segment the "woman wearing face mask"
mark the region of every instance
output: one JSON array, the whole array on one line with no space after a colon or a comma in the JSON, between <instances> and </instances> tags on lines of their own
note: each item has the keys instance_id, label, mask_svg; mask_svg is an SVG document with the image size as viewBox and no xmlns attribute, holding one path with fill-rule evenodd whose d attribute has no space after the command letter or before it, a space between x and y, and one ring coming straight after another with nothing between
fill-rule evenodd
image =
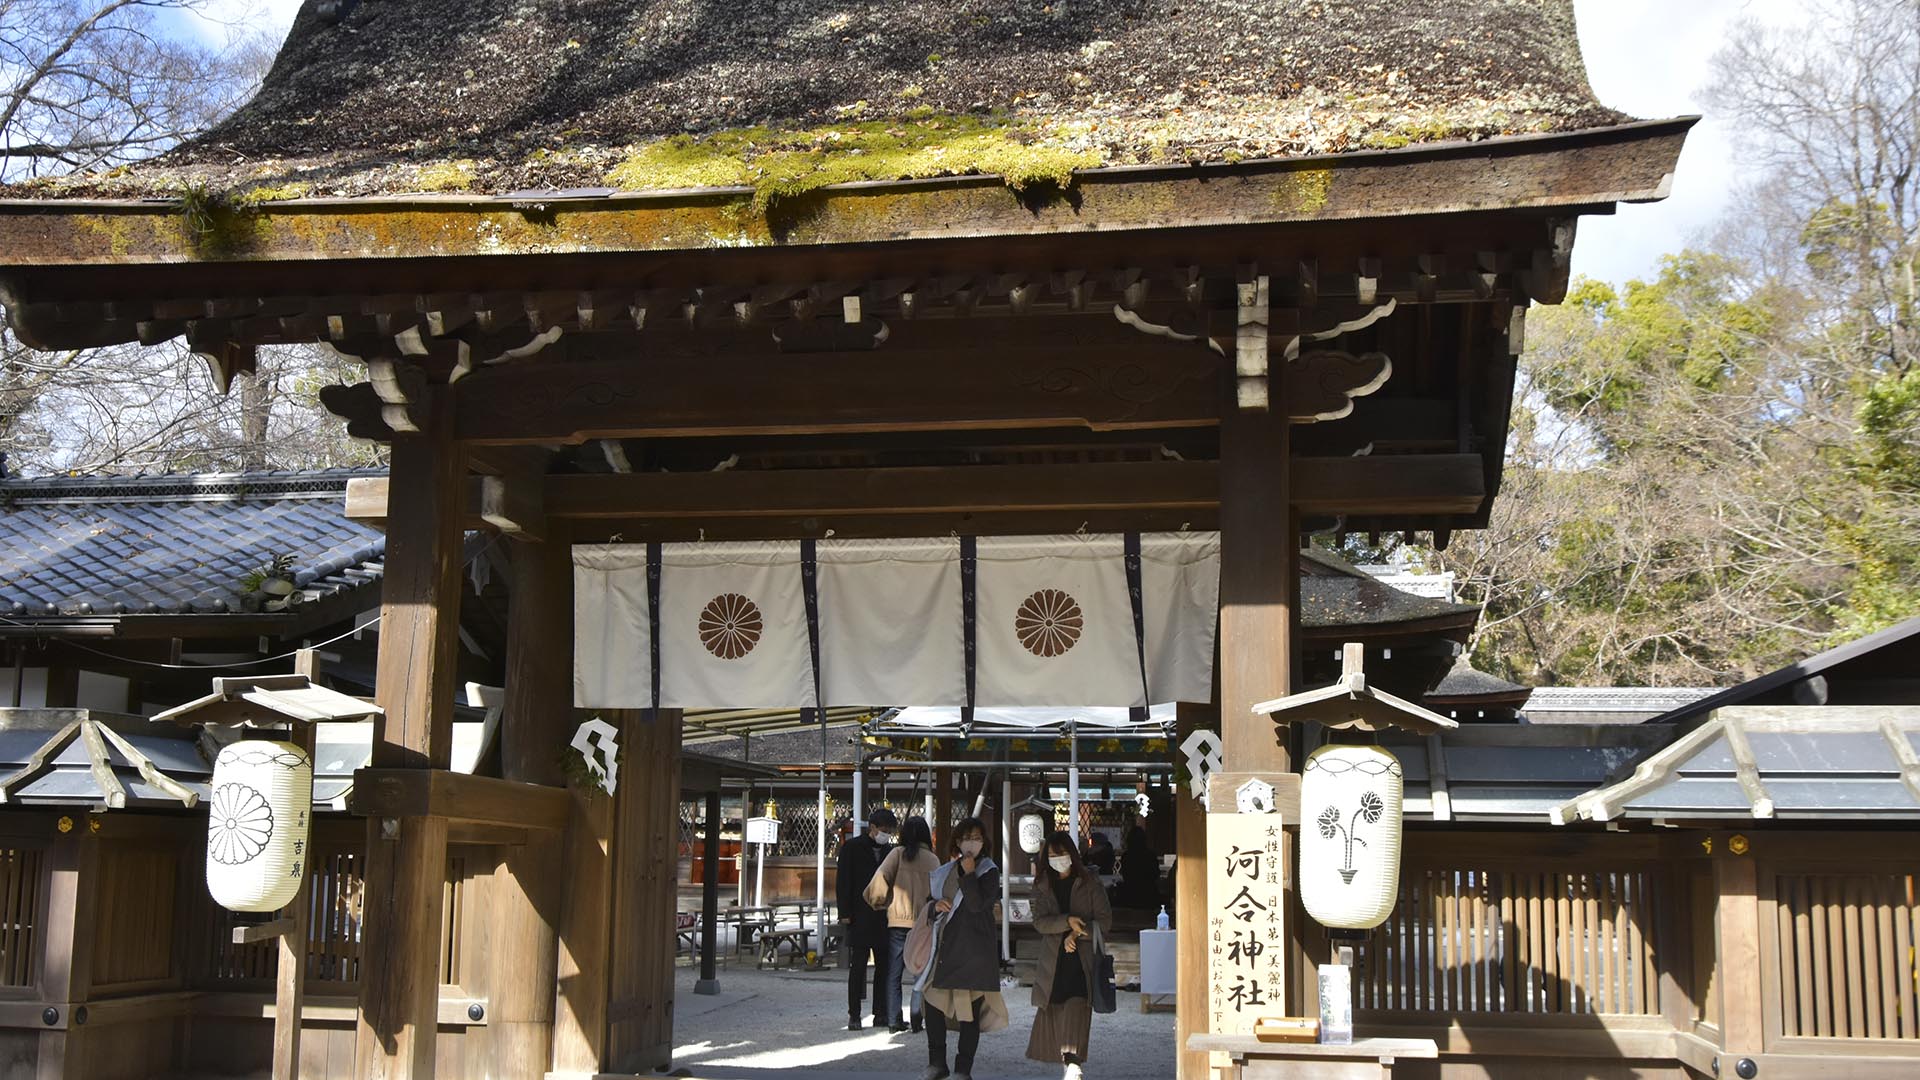
<instances>
[{"instance_id":1,"label":"woman wearing face mask","mask_svg":"<svg viewBox=\"0 0 1920 1080\"><path fill-rule=\"evenodd\" d=\"M1070 834L1060 830L1049 837L1045 860L1034 880L1031 904L1033 927L1043 935L1031 1001L1038 1008L1026 1054L1032 1060L1062 1064L1066 1080L1080 1080L1088 1054L1091 1018L1091 987L1095 974L1092 934L1096 925L1104 936L1112 927L1110 904L1098 879L1086 869Z\"/></svg>"},{"instance_id":2,"label":"woman wearing face mask","mask_svg":"<svg viewBox=\"0 0 1920 1080\"><path fill-rule=\"evenodd\" d=\"M890 937L888 975L880 1007L887 1018L889 1030L898 1033L909 1029L902 1019L905 942L920 909L929 901L931 875L941 864L933 850L930 831L924 817L908 817L900 833L900 844L889 852L865 887L864 899L876 910L885 910ZM911 992L911 1032L922 1031L923 1015L920 994Z\"/></svg>"},{"instance_id":3,"label":"woman wearing face mask","mask_svg":"<svg viewBox=\"0 0 1920 1080\"><path fill-rule=\"evenodd\" d=\"M980 1034L1006 1027L1011 1020L999 990L999 902L1001 871L985 853L986 830L978 819L970 818L954 826L952 859L935 870L930 882L934 908L942 920L932 960L921 977L930 1064L921 1080L969 1080ZM958 1032L958 1045L951 1072L947 1067L946 1038L949 1027Z\"/></svg>"}]
</instances>

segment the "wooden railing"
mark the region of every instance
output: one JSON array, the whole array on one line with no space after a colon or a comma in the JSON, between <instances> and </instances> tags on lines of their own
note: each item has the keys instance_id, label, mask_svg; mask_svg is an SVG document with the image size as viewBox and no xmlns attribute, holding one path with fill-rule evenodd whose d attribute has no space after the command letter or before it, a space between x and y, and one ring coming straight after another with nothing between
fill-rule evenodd
<instances>
[{"instance_id":1,"label":"wooden railing","mask_svg":"<svg viewBox=\"0 0 1920 1080\"><path fill-rule=\"evenodd\" d=\"M1920 1017L1916 1017L1916 998L1920 998L1920 964L1915 955L1920 942L1920 914L1915 873L1780 872L1770 875L1779 968L1780 1032L1781 1036L1845 1039L1920 1039Z\"/></svg>"},{"instance_id":2,"label":"wooden railing","mask_svg":"<svg viewBox=\"0 0 1920 1080\"><path fill-rule=\"evenodd\" d=\"M37 942L36 925L40 899L42 852L32 849L0 848L0 987L28 987L34 985Z\"/></svg>"},{"instance_id":3,"label":"wooden railing","mask_svg":"<svg viewBox=\"0 0 1920 1080\"><path fill-rule=\"evenodd\" d=\"M355 848L316 846L309 869L312 909L308 926L307 982L321 994L356 987L360 977L361 955L360 949L363 855ZM277 944L272 941L240 945L232 943L231 930L241 919L208 902L206 909L211 950L209 980L220 985L263 983L274 977ZM465 962L468 868L465 855L450 855L444 888L440 968L442 984L459 986Z\"/></svg>"},{"instance_id":4,"label":"wooden railing","mask_svg":"<svg viewBox=\"0 0 1920 1080\"><path fill-rule=\"evenodd\" d=\"M1555 869L1538 872L1409 864L1403 871L1395 915L1372 934L1356 955L1357 1007L1367 1010L1448 1014L1651 1015L1659 1012L1655 933L1656 873L1630 868Z\"/></svg>"}]
</instances>

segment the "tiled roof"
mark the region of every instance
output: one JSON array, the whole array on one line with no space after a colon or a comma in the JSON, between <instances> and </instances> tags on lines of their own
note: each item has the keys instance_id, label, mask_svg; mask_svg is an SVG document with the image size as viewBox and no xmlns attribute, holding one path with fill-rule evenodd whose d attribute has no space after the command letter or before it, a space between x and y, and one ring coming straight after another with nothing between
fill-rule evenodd
<instances>
[{"instance_id":1,"label":"tiled roof","mask_svg":"<svg viewBox=\"0 0 1920 1080\"><path fill-rule=\"evenodd\" d=\"M1463 657L1452 668L1437 687L1426 695L1429 700L1477 697L1494 697L1527 696L1531 689L1523 685L1510 682L1475 668Z\"/></svg>"},{"instance_id":2,"label":"tiled roof","mask_svg":"<svg viewBox=\"0 0 1920 1080\"><path fill-rule=\"evenodd\" d=\"M242 578L283 554L291 556L298 586L307 600L323 599L379 582L385 535L342 515L346 480L379 471L326 470L322 471L100 478L9 480L0 482L0 616L14 621L121 615L237 612L243 610Z\"/></svg>"},{"instance_id":3,"label":"tiled roof","mask_svg":"<svg viewBox=\"0 0 1920 1080\"><path fill-rule=\"evenodd\" d=\"M1416 595L1383 583L1338 556L1319 549L1301 551L1301 622L1304 629L1377 626L1434 619L1453 619L1470 626L1480 613L1477 607Z\"/></svg>"}]
</instances>

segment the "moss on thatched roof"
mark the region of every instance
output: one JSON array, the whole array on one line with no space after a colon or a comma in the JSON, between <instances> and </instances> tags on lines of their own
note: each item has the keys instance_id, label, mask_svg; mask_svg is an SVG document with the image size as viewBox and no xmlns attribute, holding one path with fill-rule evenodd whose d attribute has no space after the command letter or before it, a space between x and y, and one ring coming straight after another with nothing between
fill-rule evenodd
<instances>
[{"instance_id":1,"label":"moss on thatched roof","mask_svg":"<svg viewBox=\"0 0 1920 1080\"><path fill-rule=\"evenodd\" d=\"M798 0L363 0L331 20L307 0L259 96L221 126L163 159L108 175L48 182L15 194L122 197L174 193L187 184L251 199L578 188L752 187L761 202L828 182L980 173L1004 176L1015 186L1059 183L1078 168L1163 162L1226 162L1611 125L1623 118L1593 101L1579 55L1570 0L897 0L890 3Z\"/></svg>"}]
</instances>

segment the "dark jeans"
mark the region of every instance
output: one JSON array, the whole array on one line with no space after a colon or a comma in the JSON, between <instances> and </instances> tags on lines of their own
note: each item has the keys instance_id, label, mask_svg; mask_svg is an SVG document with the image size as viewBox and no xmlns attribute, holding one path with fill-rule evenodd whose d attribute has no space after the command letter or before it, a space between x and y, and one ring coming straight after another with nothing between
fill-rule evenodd
<instances>
[{"instance_id":1,"label":"dark jeans","mask_svg":"<svg viewBox=\"0 0 1920 1080\"><path fill-rule=\"evenodd\" d=\"M924 1011L930 1065L946 1067L946 1035L949 1021L937 1007L926 1005ZM951 1071L970 1074L980 1036L979 1024L977 1020L953 1023L959 1034L957 1050Z\"/></svg>"},{"instance_id":2,"label":"dark jeans","mask_svg":"<svg viewBox=\"0 0 1920 1080\"><path fill-rule=\"evenodd\" d=\"M878 1000L885 1009L889 1027L900 1022L903 991L912 991L905 981L904 964L904 950L909 928L890 928L885 995ZM922 1018L922 1002L918 992L912 992L910 1016L916 1021Z\"/></svg>"},{"instance_id":3,"label":"dark jeans","mask_svg":"<svg viewBox=\"0 0 1920 1080\"><path fill-rule=\"evenodd\" d=\"M873 962L872 991L873 1013L877 1027L883 1018L889 1016L885 1011L886 996L892 965L889 958L892 951L886 930L877 931L849 932L847 940L848 958L848 1012L850 1019L862 1016L862 1003L866 995L866 976L869 954ZM897 1006L886 1022L890 1024L898 1020Z\"/></svg>"}]
</instances>

